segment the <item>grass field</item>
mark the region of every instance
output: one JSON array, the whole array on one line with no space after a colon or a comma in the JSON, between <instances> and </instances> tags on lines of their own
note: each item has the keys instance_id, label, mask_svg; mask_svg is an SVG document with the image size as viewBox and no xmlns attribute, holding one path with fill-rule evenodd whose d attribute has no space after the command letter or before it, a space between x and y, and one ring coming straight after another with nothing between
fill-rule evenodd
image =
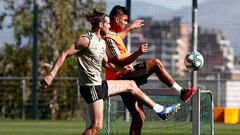
<instances>
[{"instance_id":1,"label":"grass field","mask_svg":"<svg viewBox=\"0 0 240 135\"><path fill-rule=\"evenodd\" d=\"M0 120L0 135L80 135L80 133L84 130L85 126L85 122L79 121L38 121L40 120L34 121L26 121ZM240 125L238 124L234 125L230 125L219 123L215 123L215 135L239 135L240 133ZM187 135L183 132L186 128L180 128L177 130L171 130L170 127L167 134L166 134L157 130L157 129L144 128L142 134L144 135L155 134L160 135L158 134L169 135ZM112 129L111 134L116 135L127 135L128 133L128 128L122 128L117 130L116 129ZM103 130L101 134L103 135L107 133ZM128 125L124 125L126 126L128 127Z\"/></svg>"}]
</instances>

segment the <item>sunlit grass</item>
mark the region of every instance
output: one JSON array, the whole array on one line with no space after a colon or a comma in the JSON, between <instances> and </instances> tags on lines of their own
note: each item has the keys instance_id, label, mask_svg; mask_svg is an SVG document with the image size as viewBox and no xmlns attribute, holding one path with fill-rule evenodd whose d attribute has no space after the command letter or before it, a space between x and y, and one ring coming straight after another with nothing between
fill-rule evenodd
<instances>
[{"instance_id":1,"label":"sunlit grass","mask_svg":"<svg viewBox=\"0 0 240 135\"><path fill-rule=\"evenodd\" d=\"M80 135L83 130L85 129L85 121L61 121L35 120L37 121L31 120L24 121L10 120L0 120L0 135ZM174 135L191 135L191 126L186 125L184 128L178 127L182 124L175 124L173 128L171 128L172 124L171 122L166 123L166 122L160 123L162 122L147 122L147 123L143 129L142 135L146 135L153 134ZM239 135L240 133L240 124L232 124L234 125L219 123L215 123L215 135ZM130 123L112 122L113 125L111 130L111 134L116 135L126 135L128 134L129 126ZM104 128L101 133L102 135L106 135L106 131ZM165 127L167 128L163 130L159 127Z\"/></svg>"}]
</instances>

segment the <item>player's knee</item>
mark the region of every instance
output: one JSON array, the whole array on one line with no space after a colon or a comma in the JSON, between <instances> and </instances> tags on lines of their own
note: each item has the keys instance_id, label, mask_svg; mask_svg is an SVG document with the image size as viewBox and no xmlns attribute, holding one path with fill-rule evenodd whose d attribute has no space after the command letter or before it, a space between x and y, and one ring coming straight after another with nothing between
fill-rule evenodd
<instances>
[{"instance_id":1,"label":"player's knee","mask_svg":"<svg viewBox=\"0 0 240 135\"><path fill-rule=\"evenodd\" d=\"M151 60L153 61L152 62L154 66L154 67L158 67L163 68L163 66L160 60L155 58Z\"/></svg>"},{"instance_id":2,"label":"player's knee","mask_svg":"<svg viewBox=\"0 0 240 135\"><path fill-rule=\"evenodd\" d=\"M131 81L133 80L129 81L129 92L133 93L132 94L136 93L139 89L135 82L136 81Z\"/></svg>"},{"instance_id":3,"label":"player's knee","mask_svg":"<svg viewBox=\"0 0 240 135\"><path fill-rule=\"evenodd\" d=\"M155 66L160 66L158 65L162 66L162 64L160 60L156 58L151 58L147 60L148 64Z\"/></svg>"},{"instance_id":4,"label":"player's knee","mask_svg":"<svg viewBox=\"0 0 240 135\"><path fill-rule=\"evenodd\" d=\"M155 58L155 59L152 60L155 65L160 65L158 64L162 65L160 60Z\"/></svg>"}]
</instances>

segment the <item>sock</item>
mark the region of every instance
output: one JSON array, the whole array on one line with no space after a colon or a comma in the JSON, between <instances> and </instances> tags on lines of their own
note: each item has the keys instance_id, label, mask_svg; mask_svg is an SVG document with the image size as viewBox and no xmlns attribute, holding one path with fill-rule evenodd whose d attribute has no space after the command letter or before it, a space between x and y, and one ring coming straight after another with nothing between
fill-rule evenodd
<instances>
[{"instance_id":1,"label":"sock","mask_svg":"<svg viewBox=\"0 0 240 135\"><path fill-rule=\"evenodd\" d=\"M164 107L162 105L156 104L153 108L153 110L157 113L161 113L159 112L163 111Z\"/></svg>"},{"instance_id":2,"label":"sock","mask_svg":"<svg viewBox=\"0 0 240 135\"><path fill-rule=\"evenodd\" d=\"M182 87L175 82L171 88L172 88L180 94L182 89L184 89Z\"/></svg>"}]
</instances>

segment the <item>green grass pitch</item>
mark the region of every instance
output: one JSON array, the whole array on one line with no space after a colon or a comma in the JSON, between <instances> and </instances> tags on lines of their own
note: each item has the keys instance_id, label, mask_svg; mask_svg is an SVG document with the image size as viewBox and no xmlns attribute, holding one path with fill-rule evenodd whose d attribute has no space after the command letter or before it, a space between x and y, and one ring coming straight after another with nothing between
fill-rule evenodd
<instances>
[{"instance_id":1,"label":"green grass pitch","mask_svg":"<svg viewBox=\"0 0 240 135\"><path fill-rule=\"evenodd\" d=\"M9 120L0 120L0 135L80 135L80 133L84 130L85 126L85 121L64 121L34 120L27 121ZM240 124L234 124L232 125L220 123L215 123L215 135L239 135L240 133ZM112 135L128 135L129 123L127 125L125 122L124 128L119 129L113 128L111 132ZM162 132L160 132L157 128L153 128L155 129L145 127L143 130L142 134L144 135L153 134L165 134ZM171 130L171 128L167 129L170 130L166 135L185 135L187 134L183 131L187 129L185 128L178 128L178 130ZM105 128L101 133L102 135L106 135ZM151 127L151 123L146 123L148 124L147 126ZM123 124L119 123L118 123L121 128ZM157 124L153 122L153 126ZM117 123L115 123L115 126L117 126ZM188 134L191 135L191 133Z\"/></svg>"}]
</instances>

